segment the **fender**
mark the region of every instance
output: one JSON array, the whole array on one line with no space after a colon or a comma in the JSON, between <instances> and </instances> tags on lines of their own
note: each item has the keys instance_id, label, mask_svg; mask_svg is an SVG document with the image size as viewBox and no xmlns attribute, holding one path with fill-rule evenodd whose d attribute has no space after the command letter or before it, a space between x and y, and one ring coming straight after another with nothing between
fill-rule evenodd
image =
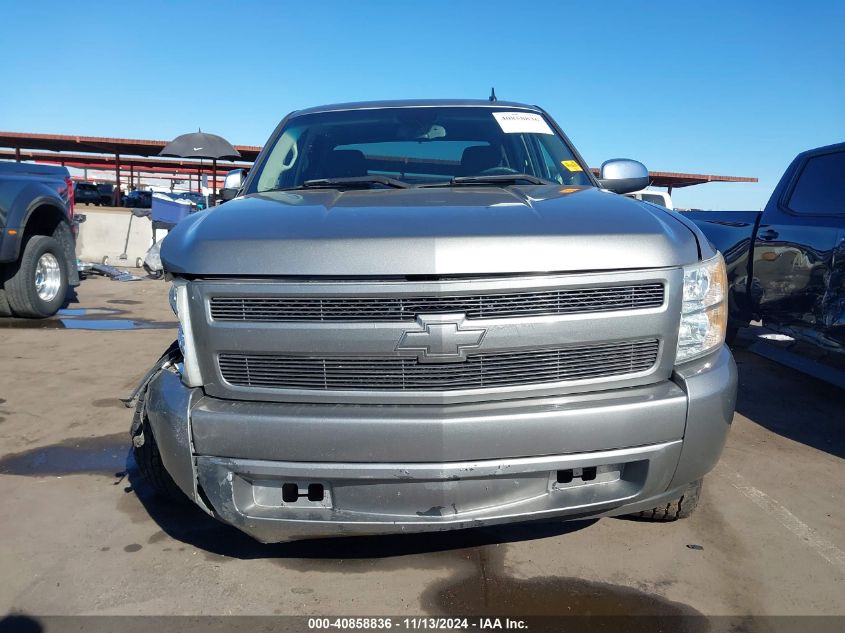
<instances>
[{"instance_id":1,"label":"fender","mask_svg":"<svg viewBox=\"0 0 845 633\"><path fill-rule=\"evenodd\" d=\"M26 225L34 210L42 206L48 206L56 209L68 222L68 213L64 202L56 190L43 183L30 181L22 183L10 183L5 186L0 199L11 197L11 201L0 219L0 223L8 229L18 229L17 236L4 235L2 251L0 255L0 261L16 261L19 255L21 243Z\"/></svg>"},{"instance_id":2,"label":"fender","mask_svg":"<svg viewBox=\"0 0 845 633\"><path fill-rule=\"evenodd\" d=\"M762 214L758 212L748 211L685 211L682 215L696 224L714 247L721 252L725 259L727 269L729 296L729 317L732 326L745 326L754 318L755 312L751 292L750 258L753 242Z\"/></svg>"},{"instance_id":3,"label":"fender","mask_svg":"<svg viewBox=\"0 0 845 633\"><path fill-rule=\"evenodd\" d=\"M4 229L0 245L0 262L14 262L20 257L27 226L33 214L40 208L47 207L55 211L61 218L59 226L53 235L64 248L70 286L77 286L79 281L76 263L74 240L66 205L59 193L46 184L38 182L27 182L11 193L12 199L3 218L6 229L17 229L17 234L11 235ZM6 198L14 187L8 187L1 198Z\"/></svg>"}]
</instances>

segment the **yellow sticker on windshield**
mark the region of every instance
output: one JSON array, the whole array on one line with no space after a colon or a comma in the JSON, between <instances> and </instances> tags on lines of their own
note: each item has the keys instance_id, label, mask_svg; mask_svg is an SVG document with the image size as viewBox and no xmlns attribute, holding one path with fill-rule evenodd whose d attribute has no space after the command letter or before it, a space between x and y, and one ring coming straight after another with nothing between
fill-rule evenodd
<instances>
[{"instance_id":1,"label":"yellow sticker on windshield","mask_svg":"<svg viewBox=\"0 0 845 633\"><path fill-rule=\"evenodd\" d=\"M568 170L572 172L580 172L584 170L582 168L577 161L573 160L562 160L561 163Z\"/></svg>"}]
</instances>

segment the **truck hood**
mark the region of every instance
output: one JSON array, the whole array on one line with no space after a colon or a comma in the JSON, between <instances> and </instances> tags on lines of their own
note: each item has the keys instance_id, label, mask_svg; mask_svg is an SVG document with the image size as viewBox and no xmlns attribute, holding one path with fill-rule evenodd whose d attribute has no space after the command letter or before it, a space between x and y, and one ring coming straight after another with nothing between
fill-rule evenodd
<instances>
[{"instance_id":1,"label":"truck hood","mask_svg":"<svg viewBox=\"0 0 845 633\"><path fill-rule=\"evenodd\" d=\"M346 190L314 190L252 194L189 217L172 230L163 243L161 253L165 270L171 273L204 276L354 276L455 275L593 271L677 266L699 260L698 244L693 232L668 210L594 188L549 186L501 187L472 187Z\"/></svg>"}]
</instances>

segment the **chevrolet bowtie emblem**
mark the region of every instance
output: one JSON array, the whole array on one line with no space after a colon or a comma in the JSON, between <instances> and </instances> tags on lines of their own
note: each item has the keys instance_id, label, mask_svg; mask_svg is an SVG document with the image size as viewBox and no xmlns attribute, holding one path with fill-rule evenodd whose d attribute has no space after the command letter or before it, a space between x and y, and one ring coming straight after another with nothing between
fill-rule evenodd
<instances>
[{"instance_id":1,"label":"chevrolet bowtie emblem","mask_svg":"<svg viewBox=\"0 0 845 633\"><path fill-rule=\"evenodd\" d=\"M466 318L464 314L452 314L450 315L418 315L416 319L418 327L403 333L395 349L399 352L415 352L419 361L424 363L443 362L461 362L466 360L466 350L479 347L487 330L465 326Z\"/></svg>"}]
</instances>

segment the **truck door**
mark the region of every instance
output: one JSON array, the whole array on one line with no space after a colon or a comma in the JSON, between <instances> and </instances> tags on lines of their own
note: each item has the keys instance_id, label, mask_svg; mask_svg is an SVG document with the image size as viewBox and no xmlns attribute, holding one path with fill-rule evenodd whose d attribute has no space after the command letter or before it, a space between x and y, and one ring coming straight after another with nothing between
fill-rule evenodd
<instances>
[{"instance_id":1,"label":"truck door","mask_svg":"<svg viewBox=\"0 0 845 633\"><path fill-rule=\"evenodd\" d=\"M782 182L763 214L754 245L752 294L758 295L759 308L765 322L793 328L840 339L845 328L845 222L845 145L805 153L797 159L788 182Z\"/></svg>"}]
</instances>

